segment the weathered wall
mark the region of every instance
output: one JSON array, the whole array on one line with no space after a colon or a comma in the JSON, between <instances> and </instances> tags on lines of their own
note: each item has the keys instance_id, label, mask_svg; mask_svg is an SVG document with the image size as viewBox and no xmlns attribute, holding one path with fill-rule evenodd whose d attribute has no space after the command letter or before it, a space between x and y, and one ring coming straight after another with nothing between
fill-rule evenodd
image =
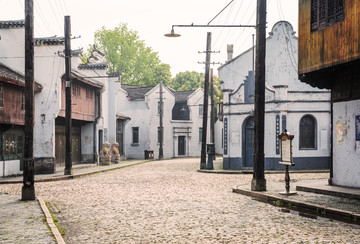
<instances>
[{"instance_id":1,"label":"weathered wall","mask_svg":"<svg viewBox=\"0 0 360 244\"><path fill-rule=\"evenodd\" d=\"M360 100L353 100L355 101L334 103L334 116L333 120L334 122L333 135L334 133L333 142L334 147L333 156L333 170L334 174L333 179L333 183L336 185L352 187L360 187L360 141L356 141L356 131L355 116L360 116ZM360 126L358 125L358 131Z\"/></svg>"},{"instance_id":2,"label":"weathered wall","mask_svg":"<svg viewBox=\"0 0 360 244\"><path fill-rule=\"evenodd\" d=\"M2 87L3 93L3 106L0 110L0 123L7 124L24 125L25 123L25 106L22 110L22 96L24 92L24 88L19 86L12 85L5 83L0 83Z\"/></svg>"},{"instance_id":3,"label":"weathered wall","mask_svg":"<svg viewBox=\"0 0 360 244\"><path fill-rule=\"evenodd\" d=\"M57 55L58 51L62 51L64 47L61 45L56 46L43 45L35 47L34 74L35 80L43 86L42 92L35 94L35 101L36 107L35 106L34 142L34 157L55 157L55 120L60 110L61 102L60 98L61 92L61 81L60 77L64 71L64 59Z\"/></svg>"}]
</instances>

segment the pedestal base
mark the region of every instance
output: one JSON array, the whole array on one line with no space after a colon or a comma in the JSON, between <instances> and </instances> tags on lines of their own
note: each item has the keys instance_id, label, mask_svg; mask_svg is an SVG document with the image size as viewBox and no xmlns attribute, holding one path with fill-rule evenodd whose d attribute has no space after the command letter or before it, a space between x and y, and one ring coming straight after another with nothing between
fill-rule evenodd
<instances>
[{"instance_id":1,"label":"pedestal base","mask_svg":"<svg viewBox=\"0 0 360 244\"><path fill-rule=\"evenodd\" d=\"M22 197L21 199L22 201L35 200L35 193L34 186L23 186L22 189Z\"/></svg>"},{"instance_id":2,"label":"pedestal base","mask_svg":"<svg viewBox=\"0 0 360 244\"><path fill-rule=\"evenodd\" d=\"M64 174L65 175L72 175L72 168L66 169L65 167Z\"/></svg>"},{"instance_id":3,"label":"pedestal base","mask_svg":"<svg viewBox=\"0 0 360 244\"><path fill-rule=\"evenodd\" d=\"M266 179L252 179L251 186L251 191L266 191Z\"/></svg>"},{"instance_id":4,"label":"pedestal base","mask_svg":"<svg viewBox=\"0 0 360 244\"><path fill-rule=\"evenodd\" d=\"M292 191L286 192L287 191L283 192L279 192L279 194L284 195L288 195L286 196L291 195L295 195L298 193L296 191Z\"/></svg>"}]
</instances>

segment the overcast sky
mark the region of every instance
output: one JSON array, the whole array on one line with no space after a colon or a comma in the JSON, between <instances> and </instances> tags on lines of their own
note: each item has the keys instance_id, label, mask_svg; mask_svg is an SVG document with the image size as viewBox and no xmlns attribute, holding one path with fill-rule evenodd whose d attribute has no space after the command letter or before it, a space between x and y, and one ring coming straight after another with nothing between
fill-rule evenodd
<instances>
[{"instance_id":1,"label":"overcast sky","mask_svg":"<svg viewBox=\"0 0 360 244\"><path fill-rule=\"evenodd\" d=\"M170 32L172 25L183 24L206 24L222 10L232 0L108 0L34 0L35 37L58 36L64 36L64 15L71 15L72 36L82 36L72 42L72 49L83 47L85 50L93 41L94 32L102 27L113 28L121 23L127 23L130 29L137 31L141 39L145 40L146 45L158 53L162 62L170 64L172 75L188 70L193 71L204 72L204 64L197 64L205 61L205 54L198 54L206 49L206 32L212 32L212 51L221 51L211 55L211 62L217 62L224 63L227 57L226 50L226 44L234 44L234 57L252 46L252 34L255 34L255 29L251 28L175 28L175 32L180 33L182 37L174 38L164 37L164 34ZM256 0L235 0L210 24L221 25L256 24ZM298 28L298 0L267 0L267 32L271 31L272 26L278 21L287 19L293 26L296 32ZM24 19L24 0L0 0L0 20L11 20ZM217 74L217 64L214 68L214 73Z\"/></svg>"}]
</instances>

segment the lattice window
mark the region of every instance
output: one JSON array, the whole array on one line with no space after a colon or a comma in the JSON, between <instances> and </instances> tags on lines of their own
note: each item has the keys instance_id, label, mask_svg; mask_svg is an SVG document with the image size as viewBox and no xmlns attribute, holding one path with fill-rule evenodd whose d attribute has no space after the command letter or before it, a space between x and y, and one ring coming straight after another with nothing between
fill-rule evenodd
<instances>
[{"instance_id":1,"label":"lattice window","mask_svg":"<svg viewBox=\"0 0 360 244\"><path fill-rule=\"evenodd\" d=\"M311 30L314 31L322 29L327 27L328 26L341 21L344 20L345 15L344 10L344 6L345 0L312 0L311 5Z\"/></svg>"}]
</instances>

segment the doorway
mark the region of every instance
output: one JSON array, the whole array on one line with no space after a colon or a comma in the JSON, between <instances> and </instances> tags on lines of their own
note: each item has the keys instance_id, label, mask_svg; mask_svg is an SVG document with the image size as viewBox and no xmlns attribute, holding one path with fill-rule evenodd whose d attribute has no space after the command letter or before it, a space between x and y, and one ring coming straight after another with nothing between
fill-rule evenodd
<instances>
[{"instance_id":1,"label":"doorway","mask_svg":"<svg viewBox=\"0 0 360 244\"><path fill-rule=\"evenodd\" d=\"M55 151L56 163L59 165L64 165L65 163L65 153L66 155L65 148L65 126L57 125L56 124L55 131ZM71 128L71 132L72 162L75 163L80 163L81 161L81 127L73 127Z\"/></svg>"},{"instance_id":2,"label":"doorway","mask_svg":"<svg viewBox=\"0 0 360 244\"><path fill-rule=\"evenodd\" d=\"M124 120L117 119L116 134L116 142L120 145L118 146L119 152L119 154L122 156L124 156L124 144L123 140L124 136Z\"/></svg>"},{"instance_id":3,"label":"doorway","mask_svg":"<svg viewBox=\"0 0 360 244\"><path fill-rule=\"evenodd\" d=\"M178 155L180 156L184 156L186 152L185 147L186 145L185 136L179 136L178 139Z\"/></svg>"},{"instance_id":4,"label":"doorway","mask_svg":"<svg viewBox=\"0 0 360 244\"><path fill-rule=\"evenodd\" d=\"M245 123L245 125L243 131L243 144L244 154L243 152L244 158L244 167L253 167L253 163L254 145L254 118L252 117L248 117L244 123Z\"/></svg>"}]
</instances>

